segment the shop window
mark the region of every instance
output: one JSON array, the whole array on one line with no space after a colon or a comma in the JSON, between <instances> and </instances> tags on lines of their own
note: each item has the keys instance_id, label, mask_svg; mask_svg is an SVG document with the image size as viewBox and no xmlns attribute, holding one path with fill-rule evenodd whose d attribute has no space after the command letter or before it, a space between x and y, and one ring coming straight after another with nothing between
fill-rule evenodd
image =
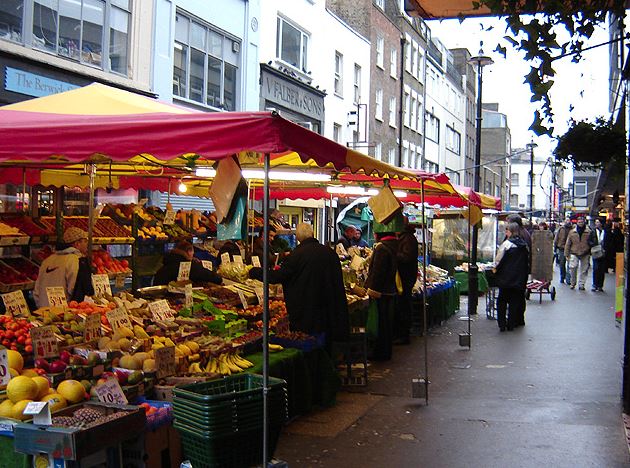
<instances>
[{"instance_id":1,"label":"shop window","mask_svg":"<svg viewBox=\"0 0 630 468\"><path fill-rule=\"evenodd\" d=\"M277 22L277 57L288 64L304 72L308 72L308 51L309 35L294 25L290 23L282 17L278 17Z\"/></svg>"},{"instance_id":2,"label":"shop window","mask_svg":"<svg viewBox=\"0 0 630 468\"><path fill-rule=\"evenodd\" d=\"M334 93L339 96L343 96L343 55L339 52L336 51L335 54L334 89Z\"/></svg>"},{"instance_id":3,"label":"shop window","mask_svg":"<svg viewBox=\"0 0 630 468\"><path fill-rule=\"evenodd\" d=\"M16 42L22 42L22 17L24 9L23 0L2 0L0 3L0 38Z\"/></svg>"},{"instance_id":4,"label":"shop window","mask_svg":"<svg viewBox=\"0 0 630 468\"><path fill-rule=\"evenodd\" d=\"M179 11L176 17L174 51L173 86L173 95L181 97L216 109L235 110L237 105L237 83L239 76L238 64L240 51L240 43L232 38L216 31L206 24L193 20Z\"/></svg>"}]
</instances>

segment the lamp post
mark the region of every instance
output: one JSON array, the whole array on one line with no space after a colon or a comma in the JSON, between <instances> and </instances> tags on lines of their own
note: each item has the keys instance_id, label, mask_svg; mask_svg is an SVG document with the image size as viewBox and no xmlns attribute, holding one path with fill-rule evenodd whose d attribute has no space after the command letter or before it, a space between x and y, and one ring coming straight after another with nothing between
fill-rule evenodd
<instances>
[{"instance_id":1,"label":"lamp post","mask_svg":"<svg viewBox=\"0 0 630 468\"><path fill-rule=\"evenodd\" d=\"M478 55L469 59L468 64L476 66L477 78L477 101L476 124L476 138L473 189L475 192L479 192L480 178L481 152L481 134L482 112L482 95L483 67L493 64L493 60L489 57L483 54L483 42L481 42ZM478 227L476 223L472 229L471 250L471 254L469 262L468 307L468 316L477 314L478 296L478 276L477 257L478 235Z\"/></svg>"},{"instance_id":2,"label":"lamp post","mask_svg":"<svg viewBox=\"0 0 630 468\"><path fill-rule=\"evenodd\" d=\"M534 143L532 138L531 142L526 145L527 149L529 149L530 153L530 172L529 177L530 187L529 210L529 216L530 230L533 225L533 197L534 175L534 150L538 145Z\"/></svg>"}]
</instances>

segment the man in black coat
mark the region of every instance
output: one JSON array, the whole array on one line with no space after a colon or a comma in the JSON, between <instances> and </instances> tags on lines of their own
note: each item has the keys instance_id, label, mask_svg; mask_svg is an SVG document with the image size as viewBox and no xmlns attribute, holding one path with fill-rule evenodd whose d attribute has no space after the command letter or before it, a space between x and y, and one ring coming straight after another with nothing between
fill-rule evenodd
<instances>
[{"instance_id":1,"label":"man in black coat","mask_svg":"<svg viewBox=\"0 0 630 468\"><path fill-rule=\"evenodd\" d=\"M409 335L411 325L412 311L412 289L417 279L418 271L418 265L419 247L417 239L415 235L415 228L408 223L408 219L404 217L405 228L398 236L397 266L402 285L402 293L396 297L396 304L394 326L394 338L398 344L408 344L410 340Z\"/></svg>"},{"instance_id":2,"label":"man in black coat","mask_svg":"<svg viewBox=\"0 0 630 468\"><path fill-rule=\"evenodd\" d=\"M222 277L210 270L203 267L198 260L193 262L193 257L194 249L191 243L185 241L181 241L176 244L175 248L165 255L163 261L163 265L154 276L153 285L166 285L172 281L176 281L178 276L181 262L191 262L191 267L189 277L190 281L194 282L209 282L218 284L222 284Z\"/></svg>"},{"instance_id":3,"label":"man in black coat","mask_svg":"<svg viewBox=\"0 0 630 468\"><path fill-rule=\"evenodd\" d=\"M349 330L348 308L339 256L331 249L321 244L314 237L312 225L301 223L296 228L296 237L299 244L285 259L278 270L270 270L268 274L269 283L282 283L291 330L303 332L312 335L325 333L328 350L333 341L343 341L348 338ZM252 268L249 274L251 278L262 280L262 268Z\"/></svg>"},{"instance_id":4,"label":"man in black coat","mask_svg":"<svg viewBox=\"0 0 630 468\"><path fill-rule=\"evenodd\" d=\"M511 330L521 322L521 301L526 287L529 269L529 254L526 242L519 237L519 224L511 223L507 226L506 233L507 238L500 247L495 260L495 274L496 282L499 287L499 295L497 301L497 319L500 331ZM506 313L509 307L509 313L506 321Z\"/></svg>"}]
</instances>

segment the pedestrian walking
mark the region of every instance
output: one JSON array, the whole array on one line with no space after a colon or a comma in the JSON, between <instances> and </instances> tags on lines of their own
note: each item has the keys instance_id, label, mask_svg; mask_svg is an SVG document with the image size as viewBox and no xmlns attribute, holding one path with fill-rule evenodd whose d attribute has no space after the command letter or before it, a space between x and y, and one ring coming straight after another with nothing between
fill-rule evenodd
<instances>
[{"instance_id":1,"label":"pedestrian walking","mask_svg":"<svg viewBox=\"0 0 630 468\"><path fill-rule=\"evenodd\" d=\"M528 251L528 271L527 269L528 276L531 271L532 249L532 241L530 232L523 226L522 218L518 215L510 215L507 219L508 223L515 223L519 226L518 237L526 243ZM517 326L525 326L525 320L524 320L527 302L525 287L522 291L522 296L520 300L520 311L514 316L518 316L516 323Z\"/></svg>"},{"instance_id":2,"label":"pedestrian walking","mask_svg":"<svg viewBox=\"0 0 630 468\"><path fill-rule=\"evenodd\" d=\"M607 266L606 250L608 249L608 238L600 220L596 218L594 228L591 232L590 239L591 251L593 266L593 278L592 291L598 291L603 292L603 288Z\"/></svg>"},{"instance_id":3,"label":"pedestrian walking","mask_svg":"<svg viewBox=\"0 0 630 468\"><path fill-rule=\"evenodd\" d=\"M567 268L567 259L565 256L564 251L569 232L573 228L570 217L566 217L562 226L558 229L554 239L554 248L557 258L557 263L560 269L560 283L570 284L570 272Z\"/></svg>"},{"instance_id":4,"label":"pedestrian walking","mask_svg":"<svg viewBox=\"0 0 630 468\"><path fill-rule=\"evenodd\" d=\"M585 290L585 285L586 279L590 265L590 236L591 232L590 228L586 226L584 217L578 217L576 226L570 231L565 245L564 254L568 258L571 277L571 289L575 289L578 284L580 290Z\"/></svg>"},{"instance_id":5,"label":"pedestrian walking","mask_svg":"<svg viewBox=\"0 0 630 468\"><path fill-rule=\"evenodd\" d=\"M495 259L496 266L494 270L497 284L499 288L499 293L497 301L497 319L499 328L501 332L506 330L510 331L523 322L521 300L525 293L529 269L529 254L526 242L519 236L520 226L516 223L510 223L506 230L506 239L500 246Z\"/></svg>"}]
</instances>

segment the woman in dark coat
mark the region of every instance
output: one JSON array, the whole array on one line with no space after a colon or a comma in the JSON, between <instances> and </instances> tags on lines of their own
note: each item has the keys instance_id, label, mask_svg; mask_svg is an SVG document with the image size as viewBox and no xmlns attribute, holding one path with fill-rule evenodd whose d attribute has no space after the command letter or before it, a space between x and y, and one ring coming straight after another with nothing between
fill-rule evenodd
<instances>
[{"instance_id":1,"label":"woman in dark coat","mask_svg":"<svg viewBox=\"0 0 630 468\"><path fill-rule=\"evenodd\" d=\"M178 276L181 262L191 262L191 266L189 279L194 283L209 282L218 284L222 284L222 277L212 271L203 267L198 261L193 261L194 248L188 241L179 241L175 248L165 255L163 261L163 266L159 269L154 278L153 285L165 285L172 281L176 281Z\"/></svg>"},{"instance_id":2,"label":"woman in dark coat","mask_svg":"<svg viewBox=\"0 0 630 468\"><path fill-rule=\"evenodd\" d=\"M397 294L396 281L398 240L393 232L376 233L377 243L372 254L366 282L367 294L377 303L378 313L378 335L376 339L372 360L390 360L392 353L392 333L394 302Z\"/></svg>"},{"instance_id":3,"label":"woman in dark coat","mask_svg":"<svg viewBox=\"0 0 630 468\"><path fill-rule=\"evenodd\" d=\"M408 344L411 324L412 308L412 289L417 279L418 268L419 245L415 233L415 228L409 224L405 216L405 228L398 236L397 264L402 286L402 293L396 299L396 306L394 328L394 339L401 344Z\"/></svg>"}]
</instances>

